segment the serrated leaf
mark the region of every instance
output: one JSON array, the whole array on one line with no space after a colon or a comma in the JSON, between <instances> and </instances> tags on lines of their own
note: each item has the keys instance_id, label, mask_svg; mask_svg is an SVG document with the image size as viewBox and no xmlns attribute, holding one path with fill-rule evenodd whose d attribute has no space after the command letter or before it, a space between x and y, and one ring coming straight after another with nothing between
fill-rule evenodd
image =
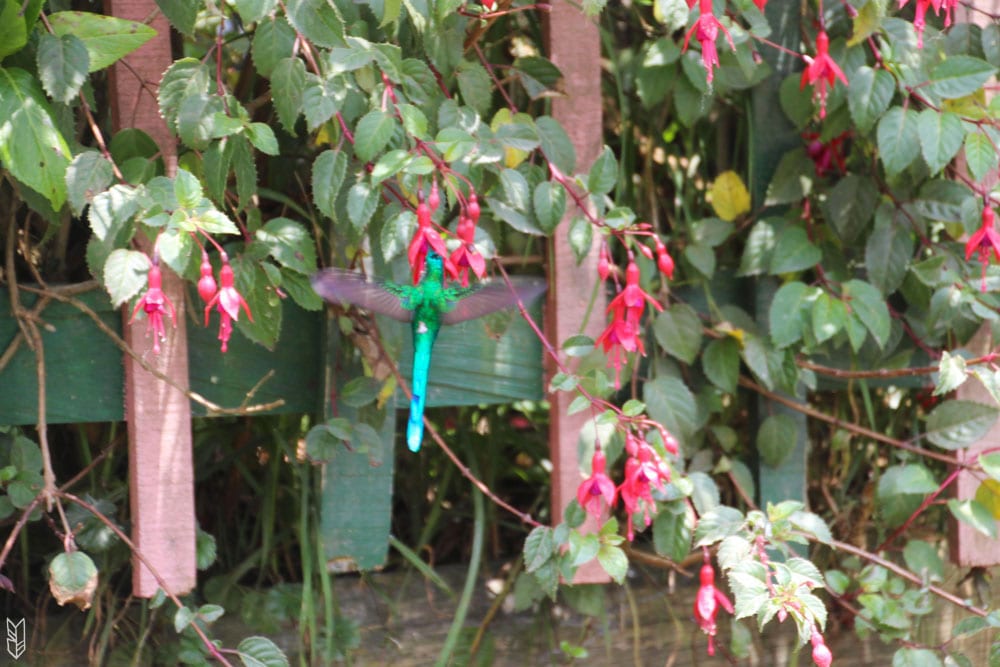
<instances>
[{"instance_id":1,"label":"serrated leaf","mask_svg":"<svg viewBox=\"0 0 1000 667\"><path fill-rule=\"evenodd\" d=\"M853 279L842 284L842 295L852 312L858 317L868 330L880 348L884 348L889 338L891 330L891 317L885 299L879 290L870 284L857 279Z\"/></svg>"},{"instance_id":2,"label":"serrated leaf","mask_svg":"<svg viewBox=\"0 0 1000 667\"><path fill-rule=\"evenodd\" d=\"M789 415L782 413L769 415L761 424L758 430L756 441L756 447L762 461L767 465L773 468L779 468L794 450L797 444L799 436L799 427L797 421Z\"/></svg>"},{"instance_id":3,"label":"serrated leaf","mask_svg":"<svg viewBox=\"0 0 1000 667\"><path fill-rule=\"evenodd\" d=\"M272 100L279 119L282 125L291 135L295 136L295 125L302 108L307 76L305 65L301 59L293 57L283 59L276 64L271 76Z\"/></svg>"},{"instance_id":4,"label":"serrated leaf","mask_svg":"<svg viewBox=\"0 0 1000 667\"><path fill-rule=\"evenodd\" d=\"M951 450L964 448L986 435L995 422L1000 410L993 406L966 400L951 400L940 403L927 417L926 434L929 441L942 448Z\"/></svg>"},{"instance_id":5,"label":"serrated leaf","mask_svg":"<svg viewBox=\"0 0 1000 667\"><path fill-rule=\"evenodd\" d=\"M71 209L76 215L80 215L85 207L92 201L94 197L108 188L114 180L113 165L98 151L88 150L78 154L66 168L67 199Z\"/></svg>"},{"instance_id":6,"label":"serrated leaf","mask_svg":"<svg viewBox=\"0 0 1000 667\"><path fill-rule=\"evenodd\" d=\"M86 48L82 41L74 35L70 34L59 37L44 32L39 38L37 57L39 75L46 92L56 101L67 105L77 94L87 79L89 57Z\"/></svg>"},{"instance_id":7,"label":"serrated leaf","mask_svg":"<svg viewBox=\"0 0 1000 667\"><path fill-rule=\"evenodd\" d=\"M315 244L309 231L299 222L287 218L279 217L269 221L260 229L256 233L256 240L263 244L267 248L269 253L280 265L304 275L310 275L316 272L317 266Z\"/></svg>"},{"instance_id":8,"label":"serrated leaf","mask_svg":"<svg viewBox=\"0 0 1000 667\"><path fill-rule=\"evenodd\" d=\"M605 194L611 191L617 183L618 177L618 164L613 152L606 144L601 153L595 161L588 173L586 183L587 191L593 194Z\"/></svg>"},{"instance_id":9,"label":"serrated leaf","mask_svg":"<svg viewBox=\"0 0 1000 667\"><path fill-rule=\"evenodd\" d=\"M966 364L964 358L958 355L952 355L946 350L944 350L938 365L938 375L933 393L933 395L943 395L953 391L964 383L968 377Z\"/></svg>"},{"instance_id":10,"label":"serrated leaf","mask_svg":"<svg viewBox=\"0 0 1000 667\"><path fill-rule=\"evenodd\" d=\"M203 9L203 3L199 0L156 0L156 4L166 17L172 26L179 32L193 38L199 9Z\"/></svg>"},{"instance_id":11,"label":"serrated leaf","mask_svg":"<svg viewBox=\"0 0 1000 667\"><path fill-rule=\"evenodd\" d=\"M930 71L930 90L939 97L946 99L960 98L975 92L983 86L997 71L991 64L978 58L966 55L951 55L940 62Z\"/></svg>"},{"instance_id":12,"label":"serrated leaf","mask_svg":"<svg viewBox=\"0 0 1000 667\"><path fill-rule=\"evenodd\" d=\"M535 123L542 150L548 160L565 175L572 174L575 168L576 158L575 149L567 134L560 124L552 118L547 116L543 116L536 119Z\"/></svg>"},{"instance_id":13,"label":"serrated leaf","mask_svg":"<svg viewBox=\"0 0 1000 667\"><path fill-rule=\"evenodd\" d=\"M113 305L117 307L130 299L141 291L145 287L150 263L146 255L137 251L122 249L116 249L110 253L104 267L103 282L109 293Z\"/></svg>"},{"instance_id":14,"label":"serrated leaf","mask_svg":"<svg viewBox=\"0 0 1000 667\"><path fill-rule=\"evenodd\" d=\"M412 156L407 150L397 149L388 152L381 156L374 166L371 175L371 179L372 185L377 185L384 180L393 176L403 169L411 160Z\"/></svg>"},{"instance_id":15,"label":"serrated leaf","mask_svg":"<svg viewBox=\"0 0 1000 667\"><path fill-rule=\"evenodd\" d=\"M524 554L525 570L532 573L537 570L548 561L552 559L555 547L551 528L547 526L536 526L529 534L525 540Z\"/></svg>"},{"instance_id":16,"label":"serrated leaf","mask_svg":"<svg viewBox=\"0 0 1000 667\"><path fill-rule=\"evenodd\" d=\"M700 424L697 405L694 397L689 388L678 378L667 376L660 376L644 384L642 397L647 406L650 417L661 424L682 441L689 439L697 429Z\"/></svg>"},{"instance_id":17,"label":"serrated leaf","mask_svg":"<svg viewBox=\"0 0 1000 667\"><path fill-rule=\"evenodd\" d=\"M48 567L49 581L49 587L53 596L61 606L71 602L83 611L90 607L98 586L98 570L90 557L82 551L60 553L53 558Z\"/></svg>"},{"instance_id":18,"label":"serrated leaf","mask_svg":"<svg viewBox=\"0 0 1000 667\"><path fill-rule=\"evenodd\" d=\"M988 475L995 480L1000 481L1000 452L979 454L978 461L984 471Z\"/></svg>"},{"instance_id":19,"label":"serrated leaf","mask_svg":"<svg viewBox=\"0 0 1000 667\"><path fill-rule=\"evenodd\" d=\"M337 113L339 105L338 99L344 87L343 81L338 77L323 79L307 73L307 78L302 97L302 106L308 129L313 131L331 118Z\"/></svg>"},{"instance_id":20,"label":"serrated leaf","mask_svg":"<svg viewBox=\"0 0 1000 667\"><path fill-rule=\"evenodd\" d=\"M244 24L256 22L272 13L277 6L277 0L235 0L236 8Z\"/></svg>"},{"instance_id":21,"label":"serrated leaf","mask_svg":"<svg viewBox=\"0 0 1000 667\"><path fill-rule=\"evenodd\" d=\"M738 510L727 506L721 505L712 509L700 516L695 527L694 538L694 547L709 546L725 538L736 534L742 527L745 521L744 515Z\"/></svg>"},{"instance_id":22,"label":"serrated leaf","mask_svg":"<svg viewBox=\"0 0 1000 667\"><path fill-rule=\"evenodd\" d=\"M738 382L740 365L739 344L731 337L712 340L705 348L702 357L702 368L707 378L717 387L727 393L734 393Z\"/></svg>"},{"instance_id":23,"label":"serrated leaf","mask_svg":"<svg viewBox=\"0 0 1000 667\"><path fill-rule=\"evenodd\" d=\"M928 108L920 112L918 118L918 129L920 137L922 155L930 170L931 175L935 175L948 165L961 148L965 137L965 131L958 115L950 112L941 112L937 110Z\"/></svg>"},{"instance_id":24,"label":"serrated leaf","mask_svg":"<svg viewBox=\"0 0 1000 667\"><path fill-rule=\"evenodd\" d=\"M462 101L468 106L475 109L481 117L485 117L492 106L492 80L484 67L478 62L470 60L462 60L457 67L455 74L459 91L462 97Z\"/></svg>"},{"instance_id":25,"label":"serrated leaf","mask_svg":"<svg viewBox=\"0 0 1000 667\"><path fill-rule=\"evenodd\" d=\"M822 206L824 215L844 244L851 244L867 226L872 217L879 194L873 180L854 174L850 174L838 182L830 191ZM919 150L918 142L914 142L914 150Z\"/></svg>"},{"instance_id":26,"label":"serrated leaf","mask_svg":"<svg viewBox=\"0 0 1000 667\"><path fill-rule=\"evenodd\" d=\"M252 55L257 70L261 75L270 79L277 64L284 59L292 57L296 35L295 31L283 17L276 17L259 22L254 32L252 44Z\"/></svg>"},{"instance_id":27,"label":"serrated leaf","mask_svg":"<svg viewBox=\"0 0 1000 667\"><path fill-rule=\"evenodd\" d=\"M9 55L19 51L26 45L28 33L26 22L23 14L22 3L15 0L3 0L0 4L0 60Z\"/></svg>"},{"instance_id":28,"label":"serrated leaf","mask_svg":"<svg viewBox=\"0 0 1000 667\"><path fill-rule=\"evenodd\" d=\"M620 547L604 544L600 548L597 554L597 560L608 575L618 584L623 584L628 571L628 559L624 552Z\"/></svg>"},{"instance_id":29,"label":"serrated leaf","mask_svg":"<svg viewBox=\"0 0 1000 667\"><path fill-rule=\"evenodd\" d=\"M974 179L978 181L984 179L990 171L996 168L998 163L998 155L994 144L990 137L983 131L974 131L967 134L965 138L964 149L964 156L968 167Z\"/></svg>"},{"instance_id":30,"label":"serrated leaf","mask_svg":"<svg viewBox=\"0 0 1000 667\"><path fill-rule=\"evenodd\" d=\"M335 5L325 0L286 0L285 6L288 20L295 28L312 42L320 46L329 48L344 46L344 27L343 22Z\"/></svg>"},{"instance_id":31,"label":"serrated leaf","mask_svg":"<svg viewBox=\"0 0 1000 667\"><path fill-rule=\"evenodd\" d=\"M775 275L794 272L812 268L822 260L822 253L819 248L812 243L804 229L796 226L789 226L784 229L778 237L771 258L769 273Z\"/></svg>"},{"instance_id":32,"label":"serrated leaf","mask_svg":"<svg viewBox=\"0 0 1000 667\"><path fill-rule=\"evenodd\" d=\"M766 207L799 202L811 193L815 176L815 166L803 147L784 153L778 164L769 184L765 201Z\"/></svg>"},{"instance_id":33,"label":"serrated leaf","mask_svg":"<svg viewBox=\"0 0 1000 667\"><path fill-rule=\"evenodd\" d=\"M916 111L899 107L892 107L881 119L878 125L876 137L880 157L886 172L890 175L895 175L900 173L909 166L919 153L920 149L920 135L918 127L918 116Z\"/></svg>"},{"instance_id":34,"label":"serrated leaf","mask_svg":"<svg viewBox=\"0 0 1000 667\"><path fill-rule=\"evenodd\" d=\"M571 220L568 232L568 240L578 265L591 252L593 244L593 228L590 222L583 215L576 215Z\"/></svg>"},{"instance_id":35,"label":"serrated leaf","mask_svg":"<svg viewBox=\"0 0 1000 667\"><path fill-rule=\"evenodd\" d=\"M410 239L417 229L417 222L415 214L409 210L405 210L390 218L383 224L380 236L380 244L383 257L387 263L396 257L402 255L406 250Z\"/></svg>"},{"instance_id":36,"label":"serrated leaf","mask_svg":"<svg viewBox=\"0 0 1000 667\"><path fill-rule=\"evenodd\" d=\"M896 88L895 78L889 72L883 69L875 69L863 65L852 74L847 92L848 104L851 115L859 130L866 134L876 123L888 107Z\"/></svg>"},{"instance_id":37,"label":"serrated leaf","mask_svg":"<svg viewBox=\"0 0 1000 667\"><path fill-rule=\"evenodd\" d=\"M562 219L566 210L566 196L565 189L559 184L552 181L542 181L535 188L532 198L533 210L540 229L545 234L551 234Z\"/></svg>"},{"instance_id":38,"label":"serrated leaf","mask_svg":"<svg viewBox=\"0 0 1000 667\"><path fill-rule=\"evenodd\" d=\"M380 109L376 109L369 112L358 122L355 134L355 140L354 151L360 160L367 162L371 161L388 143L392 137L396 126L394 119L389 115Z\"/></svg>"},{"instance_id":39,"label":"serrated leaf","mask_svg":"<svg viewBox=\"0 0 1000 667\"><path fill-rule=\"evenodd\" d=\"M847 307L843 301L825 292L821 292L813 302L811 313L812 330L817 342L823 343L831 338L846 326L848 316Z\"/></svg>"},{"instance_id":40,"label":"serrated leaf","mask_svg":"<svg viewBox=\"0 0 1000 667\"><path fill-rule=\"evenodd\" d=\"M211 74L207 67L194 58L185 58L176 61L166 70L160 82L158 100L160 112L169 126L176 132L177 126L177 116L182 103L190 96L207 92Z\"/></svg>"},{"instance_id":41,"label":"serrated leaf","mask_svg":"<svg viewBox=\"0 0 1000 667\"><path fill-rule=\"evenodd\" d=\"M944 576L944 564L935 547L930 543L917 539L910 539L903 550L904 559L908 568L928 581L942 581Z\"/></svg>"},{"instance_id":42,"label":"serrated leaf","mask_svg":"<svg viewBox=\"0 0 1000 667\"><path fill-rule=\"evenodd\" d=\"M869 281L874 285L887 297L900 287L906 274L914 252L915 244L911 230L894 222L892 218L881 221L877 215L875 227L867 241L865 249L865 263Z\"/></svg>"},{"instance_id":43,"label":"serrated leaf","mask_svg":"<svg viewBox=\"0 0 1000 667\"><path fill-rule=\"evenodd\" d=\"M54 34L60 37L71 34L82 41L88 53L88 71L92 72L104 69L123 57L136 50L156 35L156 31L149 26L139 22L81 11L64 11L50 14L48 20Z\"/></svg>"},{"instance_id":44,"label":"serrated leaf","mask_svg":"<svg viewBox=\"0 0 1000 667\"><path fill-rule=\"evenodd\" d=\"M678 303L666 309L658 314L653 326L655 337L662 348L673 356L688 364L693 363L701 349L702 331L702 323L696 311L689 305L682 303Z\"/></svg>"},{"instance_id":45,"label":"serrated leaf","mask_svg":"<svg viewBox=\"0 0 1000 667\"><path fill-rule=\"evenodd\" d=\"M56 212L61 208L67 197L65 177L71 154L65 139L56 127L49 104L36 79L27 72L18 68L0 68L0 160L15 178L44 196Z\"/></svg>"},{"instance_id":46,"label":"serrated leaf","mask_svg":"<svg viewBox=\"0 0 1000 667\"><path fill-rule=\"evenodd\" d=\"M341 151L327 150L320 154L313 163L312 176L312 189L314 202L321 212L329 218L333 219L336 217L335 208L337 198L345 178L348 161L347 152Z\"/></svg>"}]
</instances>

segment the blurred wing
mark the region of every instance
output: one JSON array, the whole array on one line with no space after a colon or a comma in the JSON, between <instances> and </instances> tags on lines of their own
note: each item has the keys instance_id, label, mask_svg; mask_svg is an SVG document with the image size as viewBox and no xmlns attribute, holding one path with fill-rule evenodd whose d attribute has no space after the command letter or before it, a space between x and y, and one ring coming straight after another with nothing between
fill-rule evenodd
<instances>
[{"instance_id":1,"label":"blurred wing","mask_svg":"<svg viewBox=\"0 0 1000 667\"><path fill-rule=\"evenodd\" d=\"M450 309L443 313L442 323L449 325L480 317L496 311L516 306L519 299L526 307L544 292L548 287L544 279L518 278L511 278L512 288L502 281L496 281L471 290L471 293L457 300ZM459 290L460 293L467 293L466 290Z\"/></svg>"},{"instance_id":2,"label":"blurred wing","mask_svg":"<svg viewBox=\"0 0 1000 667\"><path fill-rule=\"evenodd\" d=\"M406 288L392 284L370 279L359 273L335 268L327 268L313 275L311 281L314 290L328 302L352 304L364 309L401 321L410 322L414 313L403 305L408 301Z\"/></svg>"}]
</instances>

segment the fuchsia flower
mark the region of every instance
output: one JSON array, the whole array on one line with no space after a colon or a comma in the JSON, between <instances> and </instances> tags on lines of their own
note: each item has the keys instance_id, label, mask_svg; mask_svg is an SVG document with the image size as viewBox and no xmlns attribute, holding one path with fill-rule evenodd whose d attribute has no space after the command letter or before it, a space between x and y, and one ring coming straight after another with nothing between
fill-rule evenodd
<instances>
[{"instance_id":1,"label":"fuchsia flower","mask_svg":"<svg viewBox=\"0 0 1000 667\"><path fill-rule=\"evenodd\" d=\"M819 133L807 132L802 135L806 142L806 153L813 162L817 176L822 177L836 168L839 173L843 174L846 170L846 165L842 153L842 146L849 136L850 132L845 132L825 143L821 141Z\"/></svg>"},{"instance_id":2,"label":"fuchsia flower","mask_svg":"<svg viewBox=\"0 0 1000 667\"><path fill-rule=\"evenodd\" d=\"M413 283L418 283L424 267L427 252L432 249L443 258L446 271L453 277L457 277L458 273L451 261L444 242L438 231L433 228L431 218L432 211L421 192L418 195L417 217L418 227L408 247L408 258L411 267Z\"/></svg>"},{"instance_id":3,"label":"fuchsia flower","mask_svg":"<svg viewBox=\"0 0 1000 667\"><path fill-rule=\"evenodd\" d=\"M624 352L638 352L644 356L645 352L640 332L640 322L647 300L656 309L662 311L663 307L639 286L639 270L633 259L629 261L626 271L626 285L610 303L606 311L612 315L612 319L605 331L595 340L595 345L601 345L609 359L608 365L615 368L615 386L620 387L620 371L625 361Z\"/></svg>"},{"instance_id":4,"label":"fuchsia flower","mask_svg":"<svg viewBox=\"0 0 1000 667\"><path fill-rule=\"evenodd\" d=\"M940 15L943 8L944 12L944 26L947 27L951 25L952 21L952 12L954 8L958 4L958 0L916 0L915 13L913 23L918 36L918 47L922 49L923 43L923 35L926 24L926 16L928 8L933 8L936 15ZM905 7L909 0L899 0L899 8Z\"/></svg>"},{"instance_id":5,"label":"fuchsia flower","mask_svg":"<svg viewBox=\"0 0 1000 667\"><path fill-rule=\"evenodd\" d=\"M668 465L650 445L643 440L630 433L626 438L626 451L629 456L625 462L624 479L618 490L627 514L627 536L630 541L634 538L634 526L633 517L637 512L642 511L645 526L649 526L652 520L651 516L655 511L655 502L652 496L652 486L664 491L664 483L670 479L670 470Z\"/></svg>"},{"instance_id":6,"label":"fuchsia flower","mask_svg":"<svg viewBox=\"0 0 1000 667\"><path fill-rule=\"evenodd\" d=\"M456 230L456 234L460 242L459 247L453 252L449 258L455 269L463 287L469 287L469 269L480 279L485 276L486 269L485 260L474 244L476 224L480 215L480 209L476 195L473 191L470 195L466 210L466 215L460 215ZM430 203L433 210L436 191L436 182L432 188Z\"/></svg>"},{"instance_id":7,"label":"fuchsia flower","mask_svg":"<svg viewBox=\"0 0 1000 667\"><path fill-rule=\"evenodd\" d=\"M147 332L152 332L154 340L153 351L157 355L160 351L160 342L166 338L163 317L168 308L172 323L176 328L176 312L172 303L162 290L162 274L159 265L158 253L154 252L147 280L148 285L146 293L140 298L130 318L129 323L133 322L140 309L145 311L147 319Z\"/></svg>"},{"instance_id":8,"label":"fuchsia flower","mask_svg":"<svg viewBox=\"0 0 1000 667\"><path fill-rule=\"evenodd\" d=\"M682 51L686 51L692 34L697 34L697 38L701 45L703 63L707 71L707 81L711 83L714 76L714 66L720 65L716 45L717 38L720 27L726 37L731 49L736 50L733 40L727 29L718 21L713 12L713 0L699 0L700 15L686 35ZM695 0L688 0L689 7L693 6Z\"/></svg>"},{"instance_id":9,"label":"fuchsia flower","mask_svg":"<svg viewBox=\"0 0 1000 667\"><path fill-rule=\"evenodd\" d=\"M995 214L987 203L983 208L981 227L966 241L966 260L968 261L974 253L978 251L979 259L982 266L981 283L981 291L986 292L986 272L991 249L996 260L1000 263L1000 237L995 228L994 222Z\"/></svg>"},{"instance_id":10,"label":"fuchsia flower","mask_svg":"<svg viewBox=\"0 0 1000 667\"><path fill-rule=\"evenodd\" d=\"M696 595L694 606L694 613L696 621L708 638L707 654L713 656L715 652L714 639L717 633L716 619L720 607L724 609L730 614L734 613L734 608L727 596L717 589L714 583L715 573L710 561L708 550L704 549L704 563L700 571L700 586Z\"/></svg>"},{"instance_id":11,"label":"fuchsia flower","mask_svg":"<svg viewBox=\"0 0 1000 667\"><path fill-rule=\"evenodd\" d=\"M206 252L202 250L202 258L200 266L200 278L197 285L200 298L206 303L210 302L215 297L217 290L217 285L213 275L213 269Z\"/></svg>"},{"instance_id":12,"label":"fuchsia flower","mask_svg":"<svg viewBox=\"0 0 1000 667\"><path fill-rule=\"evenodd\" d=\"M577 499L582 508L599 522L603 511L614 506L617 496L617 490L614 483L605 472L606 464L606 457L600 449L596 449L592 458L591 467L591 476L581 483L577 492Z\"/></svg>"},{"instance_id":13,"label":"fuchsia flower","mask_svg":"<svg viewBox=\"0 0 1000 667\"><path fill-rule=\"evenodd\" d=\"M221 316L220 327L218 338L221 342L221 352L226 353L232 332L232 322L238 320L239 312L242 307L250 321L253 321L252 314L246 301L234 286L234 274L229 262L227 253L221 252L222 264L219 277L220 288L207 304L205 308L205 324L208 325L211 307L216 306Z\"/></svg>"},{"instance_id":14,"label":"fuchsia flower","mask_svg":"<svg viewBox=\"0 0 1000 667\"><path fill-rule=\"evenodd\" d=\"M829 39L825 31L821 29L818 33L816 39L816 57L804 56L807 66L803 72L800 83L800 89L804 89L808 85L814 86L814 98L818 100L820 105L820 119L825 118L826 110L827 88L834 86L837 79L839 78L846 87L849 83L843 72L829 54Z\"/></svg>"}]
</instances>

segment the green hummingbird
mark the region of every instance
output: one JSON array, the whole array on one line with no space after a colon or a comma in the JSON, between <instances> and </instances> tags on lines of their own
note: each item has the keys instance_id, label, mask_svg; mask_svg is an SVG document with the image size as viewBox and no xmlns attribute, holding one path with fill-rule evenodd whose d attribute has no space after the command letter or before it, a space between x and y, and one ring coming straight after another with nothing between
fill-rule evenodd
<instances>
[{"instance_id":1,"label":"green hummingbird","mask_svg":"<svg viewBox=\"0 0 1000 667\"><path fill-rule=\"evenodd\" d=\"M313 289L327 301L335 303L345 302L411 324L414 356L411 386L412 396L406 435L407 446L415 453L420 449L424 430L423 418L429 369L433 345L442 326L477 318L517 304L531 302L545 291L546 286L543 280L522 278L512 279L511 288L504 282L481 283L470 287L446 287L442 256L432 250L427 253L424 271L418 285L408 286L369 278L360 273L333 268L321 270L311 278Z\"/></svg>"}]
</instances>

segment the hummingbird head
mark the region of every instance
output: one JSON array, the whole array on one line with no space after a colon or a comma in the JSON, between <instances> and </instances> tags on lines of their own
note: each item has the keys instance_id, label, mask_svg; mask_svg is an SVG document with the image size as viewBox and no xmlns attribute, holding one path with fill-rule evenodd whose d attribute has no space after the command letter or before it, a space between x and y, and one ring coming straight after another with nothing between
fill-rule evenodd
<instances>
[{"instance_id":1,"label":"hummingbird head","mask_svg":"<svg viewBox=\"0 0 1000 667\"><path fill-rule=\"evenodd\" d=\"M426 266L428 270L433 269L439 271L443 269L443 260L440 254L438 254L435 250L431 249L427 251L426 260Z\"/></svg>"}]
</instances>

